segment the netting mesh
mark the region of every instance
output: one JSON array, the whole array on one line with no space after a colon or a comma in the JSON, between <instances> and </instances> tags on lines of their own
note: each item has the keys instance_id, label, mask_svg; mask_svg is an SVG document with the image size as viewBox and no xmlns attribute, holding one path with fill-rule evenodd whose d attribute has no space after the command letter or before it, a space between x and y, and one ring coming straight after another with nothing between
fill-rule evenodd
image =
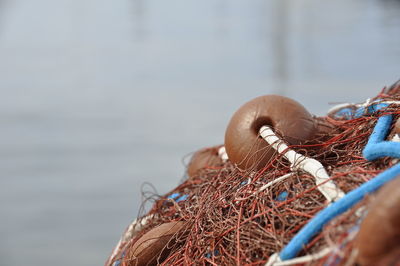
<instances>
[{"instance_id":1,"label":"netting mesh","mask_svg":"<svg viewBox=\"0 0 400 266\"><path fill-rule=\"evenodd\" d=\"M135 258L131 249L137 240L147 232L158 225L172 221L185 221L185 229L177 235L168 258L161 263L165 265L199 264L226 265L264 265L272 254L280 251L307 222L318 212L327 206L326 200L316 186L314 177L303 171L292 171L290 163L277 153L275 159L259 171L241 170L228 161L216 166L204 168L194 176L187 179L168 194L156 198L150 211L142 216L137 223L145 218L146 222L132 237L123 243L118 254L111 262L120 261L121 265L135 265ZM365 146L378 118L386 114L393 114L395 121L399 118L400 110L394 106L389 106L386 110L348 120L335 119L331 116L316 118L330 129L304 145L290 146L294 151L315 159L321 162L336 185L346 193L358 187L395 163L394 159L386 158L371 162L364 159L361 152ZM369 200L367 196L363 201L332 221L303 248L301 255L317 252L325 247L339 244L341 248L312 263L316 265L334 261L340 264L352 259L351 236L365 212ZM399 101L398 86L382 91L375 99ZM292 173L283 180L263 189L264 185L277 178ZM173 199L171 195L185 196L183 200Z\"/></svg>"}]
</instances>

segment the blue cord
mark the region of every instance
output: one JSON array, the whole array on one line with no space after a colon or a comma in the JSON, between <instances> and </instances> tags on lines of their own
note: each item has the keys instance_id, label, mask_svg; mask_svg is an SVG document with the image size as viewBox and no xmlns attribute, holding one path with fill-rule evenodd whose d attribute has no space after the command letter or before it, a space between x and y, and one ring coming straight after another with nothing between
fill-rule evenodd
<instances>
[{"instance_id":1,"label":"blue cord","mask_svg":"<svg viewBox=\"0 0 400 266\"><path fill-rule=\"evenodd\" d=\"M363 156L368 160L374 160L385 156L399 158L400 156L400 142L384 141L386 137L390 128L392 121L392 115L386 115L381 117L380 117L375 127L363 152Z\"/></svg>"},{"instance_id":2,"label":"blue cord","mask_svg":"<svg viewBox=\"0 0 400 266\"><path fill-rule=\"evenodd\" d=\"M286 200L289 194L287 191L282 191L284 192L281 192L275 200L277 201L281 201L281 202Z\"/></svg>"},{"instance_id":3,"label":"blue cord","mask_svg":"<svg viewBox=\"0 0 400 266\"><path fill-rule=\"evenodd\" d=\"M171 199L176 201L177 202L183 201L187 199L188 197L189 196L185 194L181 196L179 193L174 193L170 195L167 198L167 199Z\"/></svg>"},{"instance_id":4,"label":"blue cord","mask_svg":"<svg viewBox=\"0 0 400 266\"><path fill-rule=\"evenodd\" d=\"M366 194L374 192L384 184L400 175L400 164L396 164L395 166L378 175L373 179L365 183L356 189L346 194L346 196L335 202L320 212L303 227L298 233L286 246L280 253L280 257L282 260L286 260L294 258L304 245L308 243L311 238L322 229L325 224L338 215L344 212L353 206L363 198Z\"/></svg>"},{"instance_id":5,"label":"blue cord","mask_svg":"<svg viewBox=\"0 0 400 266\"><path fill-rule=\"evenodd\" d=\"M352 119L359 118L366 114L370 114L375 112L383 108L388 106L388 104L384 103L373 103L367 107L361 106L363 107L358 107L357 109L353 109L356 107L352 106L343 108L337 111L334 115L335 118L340 118L348 120Z\"/></svg>"},{"instance_id":6,"label":"blue cord","mask_svg":"<svg viewBox=\"0 0 400 266\"><path fill-rule=\"evenodd\" d=\"M282 261L294 258L303 247L317 233L322 230L323 226L332 219L350 208L360 201L365 195L373 192L380 188L381 186L400 175L400 163L399 163L378 175L373 179L367 182L345 195L345 196L318 213L315 217L310 220L285 247L281 252L280 255ZM387 115L379 118L377 123L363 152L364 157L369 160L371 160L385 156L400 158L400 143L384 141L390 127L392 120L392 115ZM379 104L374 106L372 111L376 111L387 105Z\"/></svg>"}]
</instances>

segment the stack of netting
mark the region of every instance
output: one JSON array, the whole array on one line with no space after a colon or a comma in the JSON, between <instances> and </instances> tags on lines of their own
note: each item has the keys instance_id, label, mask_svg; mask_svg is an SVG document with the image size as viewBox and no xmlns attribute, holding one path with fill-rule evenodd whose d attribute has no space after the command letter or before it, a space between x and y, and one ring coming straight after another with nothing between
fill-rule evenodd
<instances>
[{"instance_id":1,"label":"stack of netting","mask_svg":"<svg viewBox=\"0 0 400 266\"><path fill-rule=\"evenodd\" d=\"M311 138L292 145L289 137L271 121L263 117L264 129L273 129L274 133L263 133L261 125L256 129L257 140L251 140L251 152L233 162L227 145L204 149L194 154L188 168L188 178L171 192L156 199L151 210L133 222L127 229L106 265L231 265L353 265L357 263L376 265L386 261L399 262L400 243L400 211L393 211L395 218L369 217L368 211L371 205L389 215L386 210L396 205L400 210L400 188L386 192L381 201L386 205L382 206L375 202L380 199L370 194L392 179L399 184L395 178L400 172L397 159L400 149L398 141L400 114L400 83L389 88L384 88L378 96L362 104L348 104L339 106L331 110L326 117L313 118L317 128ZM383 226L375 226L374 231L363 235L362 231L368 230L377 218ZM315 171L306 167L308 163L318 163ZM265 142L268 146L258 145L259 141ZM374 140L382 134L384 139ZM386 203L385 196L393 201ZM380 148L381 143L390 146ZM364 221L373 220L364 226Z\"/></svg>"}]
</instances>

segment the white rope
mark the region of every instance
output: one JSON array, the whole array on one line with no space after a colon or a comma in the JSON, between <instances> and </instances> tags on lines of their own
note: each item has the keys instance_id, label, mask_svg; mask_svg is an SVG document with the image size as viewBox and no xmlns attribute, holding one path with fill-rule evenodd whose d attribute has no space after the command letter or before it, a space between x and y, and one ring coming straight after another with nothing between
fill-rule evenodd
<instances>
[{"instance_id":1,"label":"white rope","mask_svg":"<svg viewBox=\"0 0 400 266\"><path fill-rule=\"evenodd\" d=\"M283 261L280 260L278 253L273 253L275 254L271 255L268 261L265 265L266 266L282 266L293 265L302 263L306 263L317 260L324 257L329 254L332 250L332 248L328 247L327 247L318 252L318 253L307 255L289 260Z\"/></svg>"},{"instance_id":2,"label":"white rope","mask_svg":"<svg viewBox=\"0 0 400 266\"><path fill-rule=\"evenodd\" d=\"M329 114L334 113L338 111L347 107L351 107L353 106L357 108L363 107L366 108L371 105L376 104L386 104L390 105L391 104L395 104L400 105L400 101L387 101L381 100L379 99L372 102L370 98L369 98L363 103L357 103L359 104L351 103L344 103L336 105L329 109L327 113Z\"/></svg>"},{"instance_id":3,"label":"white rope","mask_svg":"<svg viewBox=\"0 0 400 266\"><path fill-rule=\"evenodd\" d=\"M347 107L355 107L359 108L360 107L366 107L371 104L371 99L369 98L363 103L357 103L359 104L353 103L344 103L338 104L329 109L327 113L329 114L334 113L338 111Z\"/></svg>"},{"instance_id":4,"label":"white rope","mask_svg":"<svg viewBox=\"0 0 400 266\"><path fill-rule=\"evenodd\" d=\"M228 154L227 156L226 150L224 146L220 147L218 150L218 154L220 158L221 158L223 162L226 162L228 159Z\"/></svg>"},{"instance_id":5,"label":"white rope","mask_svg":"<svg viewBox=\"0 0 400 266\"><path fill-rule=\"evenodd\" d=\"M275 253L271 255L268 260L266 264L264 265L267 266L273 266L275 262L276 263L281 262L281 260L278 253Z\"/></svg>"},{"instance_id":6,"label":"white rope","mask_svg":"<svg viewBox=\"0 0 400 266\"><path fill-rule=\"evenodd\" d=\"M288 147L284 141L276 136L274 132L267 126L262 126L259 132L261 136L270 145L287 159L292 165L292 169L299 169L309 173L315 178L319 191L324 195L326 199L330 202L334 201L344 196L344 192L340 190L330 178L325 169L323 165L318 161L300 154L288 148Z\"/></svg>"},{"instance_id":7,"label":"white rope","mask_svg":"<svg viewBox=\"0 0 400 266\"><path fill-rule=\"evenodd\" d=\"M260 192L266 189L274 184L278 183L284 180L293 175L293 173L288 173L290 174L286 174L280 177L275 179L259 188L258 192Z\"/></svg>"},{"instance_id":8,"label":"white rope","mask_svg":"<svg viewBox=\"0 0 400 266\"><path fill-rule=\"evenodd\" d=\"M400 101L375 101L374 104L375 102L379 103L390 104L388 105L392 104L395 104L400 105Z\"/></svg>"},{"instance_id":9,"label":"white rope","mask_svg":"<svg viewBox=\"0 0 400 266\"><path fill-rule=\"evenodd\" d=\"M337 112L338 111L341 109L348 107L355 106L357 105L353 103L341 103L343 104L338 104L334 106L327 111L328 114Z\"/></svg>"}]
</instances>

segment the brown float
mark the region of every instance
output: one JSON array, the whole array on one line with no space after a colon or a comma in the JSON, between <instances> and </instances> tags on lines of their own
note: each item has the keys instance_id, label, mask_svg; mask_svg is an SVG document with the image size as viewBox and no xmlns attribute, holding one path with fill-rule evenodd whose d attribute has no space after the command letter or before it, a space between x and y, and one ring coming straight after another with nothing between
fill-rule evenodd
<instances>
[{"instance_id":1,"label":"brown float","mask_svg":"<svg viewBox=\"0 0 400 266\"><path fill-rule=\"evenodd\" d=\"M392 254L391 253L400 248L400 176L395 179L379 190L372 204L366 217L362 223L354 244L358 251L358 258L357 260L360 265L377 265L383 260L388 259L398 253Z\"/></svg>"},{"instance_id":2,"label":"brown float","mask_svg":"<svg viewBox=\"0 0 400 266\"><path fill-rule=\"evenodd\" d=\"M193 177L197 174L199 170L206 168L204 167L213 166L217 166L222 164L223 162L218 153L219 148L223 147L221 145L213 147L203 149L198 151L193 155L191 160L189 163L187 171L189 177Z\"/></svg>"},{"instance_id":3,"label":"brown float","mask_svg":"<svg viewBox=\"0 0 400 266\"><path fill-rule=\"evenodd\" d=\"M156 265L161 262L165 260L168 256L172 248L176 243L175 235L182 231L186 224L185 222L179 221L175 221L173 222L165 223L158 226L152 229L139 238L134 245L130 248L128 253L124 259L127 266L134 265L140 266L149 265Z\"/></svg>"},{"instance_id":4,"label":"brown float","mask_svg":"<svg viewBox=\"0 0 400 266\"><path fill-rule=\"evenodd\" d=\"M400 266L400 247L397 247L397 248L393 250L378 262L376 266Z\"/></svg>"},{"instance_id":5,"label":"brown float","mask_svg":"<svg viewBox=\"0 0 400 266\"><path fill-rule=\"evenodd\" d=\"M268 145L268 143L259 136L259 131L262 126L266 125L272 127L275 133L282 137L288 144L295 145L303 142L312 139L317 130L317 126L312 116L302 105L295 101L286 97L275 95L261 96L250 101L243 105L233 116L227 128L225 135L225 147L230 161L236 163L240 169L254 169L258 170L263 168L269 163L275 152L275 150Z\"/></svg>"}]
</instances>

